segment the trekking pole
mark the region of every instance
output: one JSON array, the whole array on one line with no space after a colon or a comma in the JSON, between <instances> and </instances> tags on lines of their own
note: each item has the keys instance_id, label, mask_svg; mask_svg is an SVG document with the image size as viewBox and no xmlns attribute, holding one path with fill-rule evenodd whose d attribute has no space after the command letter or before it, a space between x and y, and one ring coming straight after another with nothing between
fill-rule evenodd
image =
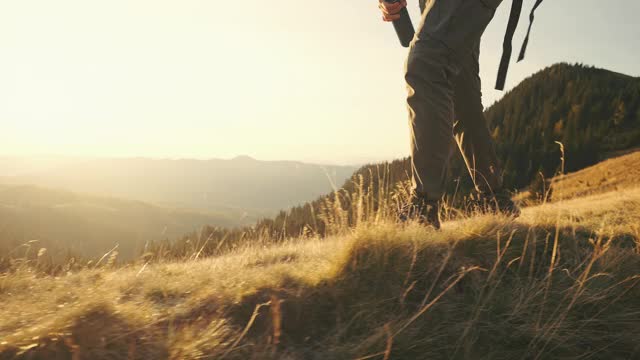
<instances>
[{"instance_id":1,"label":"trekking pole","mask_svg":"<svg viewBox=\"0 0 640 360\"><path fill-rule=\"evenodd\" d=\"M415 31L408 12L407 8L403 7L399 13L400 17L399 19L393 21L393 25L402 46L405 47L409 47L410 43L414 36ZM389 3L396 3L401 0L390 0Z\"/></svg>"}]
</instances>

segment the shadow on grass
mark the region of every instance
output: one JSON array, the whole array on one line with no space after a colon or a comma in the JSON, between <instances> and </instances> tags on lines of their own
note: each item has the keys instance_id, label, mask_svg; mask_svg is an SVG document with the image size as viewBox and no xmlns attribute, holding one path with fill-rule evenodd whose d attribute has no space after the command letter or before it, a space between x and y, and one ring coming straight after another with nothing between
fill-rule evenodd
<instances>
[{"instance_id":1,"label":"shadow on grass","mask_svg":"<svg viewBox=\"0 0 640 360\"><path fill-rule=\"evenodd\" d=\"M155 337L153 333L140 324L124 318L111 307L104 305L96 305L77 315L72 323L64 332L41 339L35 339L34 343L23 347L6 349L0 353L0 359L49 360L68 359L72 360L87 359L162 359L169 358L166 346L161 337Z\"/></svg>"},{"instance_id":2,"label":"shadow on grass","mask_svg":"<svg viewBox=\"0 0 640 360\"><path fill-rule=\"evenodd\" d=\"M554 358L594 354L608 358L629 358L640 354L636 340L640 334L640 293L638 283L640 272L640 256L636 250L637 240L633 234L621 234L611 237L598 237L592 229L576 226L555 228L496 221L475 228L472 235L458 237L426 231L374 231L360 235L351 247L336 277L310 288L296 279L287 279L279 289L261 289L227 310L226 317L240 328L247 324L258 304L270 303L270 308L264 308L253 323L245 343L266 349L265 339L271 339L272 351L264 353L267 358L278 358L278 351L303 359L319 358L350 359L385 353L390 345L392 359L443 358ZM238 360L247 354L237 353Z\"/></svg>"}]
</instances>

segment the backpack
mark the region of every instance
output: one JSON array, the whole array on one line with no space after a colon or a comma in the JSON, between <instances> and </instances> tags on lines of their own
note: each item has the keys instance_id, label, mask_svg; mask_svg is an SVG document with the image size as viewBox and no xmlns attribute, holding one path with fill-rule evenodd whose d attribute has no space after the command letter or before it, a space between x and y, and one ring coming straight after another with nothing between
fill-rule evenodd
<instances>
[{"instance_id":1,"label":"backpack","mask_svg":"<svg viewBox=\"0 0 640 360\"><path fill-rule=\"evenodd\" d=\"M507 28L503 44L503 52L498 71L495 89L500 90L504 90L505 83L512 52L512 42L521 14L523 4L523 0L513 0ZM539 7L543 0L536 0L535 4L529 16L529 24L526 36L523 42L517 61L518 62L524 59L534 18L534 14L537 8Z\"/></svg>"}]
</instances>

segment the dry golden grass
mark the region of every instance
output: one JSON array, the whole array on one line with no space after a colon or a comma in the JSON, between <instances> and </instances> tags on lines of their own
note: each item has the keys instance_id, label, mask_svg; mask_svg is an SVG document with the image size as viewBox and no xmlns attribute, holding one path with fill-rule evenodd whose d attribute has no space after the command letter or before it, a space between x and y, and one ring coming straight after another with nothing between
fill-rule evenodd
<instances>
[{"instance_id":1,"label":"dry golden grass","mask_svg":"<svg viewBox=\"0 0 640 360\"><path fill-rule=\"evenodd\" d=\"M279 245L243 248L224 256L194 261L131 265L120 268L91 269L56 277L42 275L25 266L0 277L0 359L440 359L623 359L640 358L640 217L640 188L528 208L517 221L495 216L479 216L445 223L440 233L415 224L400 225L384 220L361 223L357 228L326 239L291 240Z\"/></svg>"},{"instance_id":2,"label":"dry golden grass","mask_svg":"<svg viewBox=\"0 0 640 360\"><path fill-rule=\"evenodd\" d=\"M635 151L631 153L608 159L590 167L572 173L557 176L551 180L551 187L550 198L547 200L557 201L582 197L589 195L598 194L624 189L628 189L640 186L640 151ZM528 192L520 194L519 198L523 199L530 195Z\"/></svg>"},{"instance_id":3,"label":"dry golden grass","mask_svg":"<svg viewBox=\"0 0 640 360\"><path fill-rule=\"evenodd\" d=\"M640 150L633 153L607 160L595 165L573 173L558 177L553 183L553 187L552 200L558 200L568 199L598 193L602 193L627 188L635 187L640 185Z\"/></svg>"}]
</instances>

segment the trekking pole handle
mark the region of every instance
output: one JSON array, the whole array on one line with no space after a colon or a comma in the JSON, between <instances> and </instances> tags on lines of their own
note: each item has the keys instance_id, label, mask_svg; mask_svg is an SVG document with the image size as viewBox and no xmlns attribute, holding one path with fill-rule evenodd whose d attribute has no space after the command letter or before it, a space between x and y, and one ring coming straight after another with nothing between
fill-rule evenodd
<instances>
[{"instance_id":1,"label":"trekking pole handle","mask_svg":"<svg viewBox=\"0 0 640 360\"><path fill-rule=\"evenodd\" d=\"M400 42L403 47L409 47L410 43L414 37L415 31L408 12L407 8L403 7L398 14L400 15L400 18L392 22L397 35ZM401 0L390 0L389 3L396 3Z\"/></svg>"}]
</instances>

